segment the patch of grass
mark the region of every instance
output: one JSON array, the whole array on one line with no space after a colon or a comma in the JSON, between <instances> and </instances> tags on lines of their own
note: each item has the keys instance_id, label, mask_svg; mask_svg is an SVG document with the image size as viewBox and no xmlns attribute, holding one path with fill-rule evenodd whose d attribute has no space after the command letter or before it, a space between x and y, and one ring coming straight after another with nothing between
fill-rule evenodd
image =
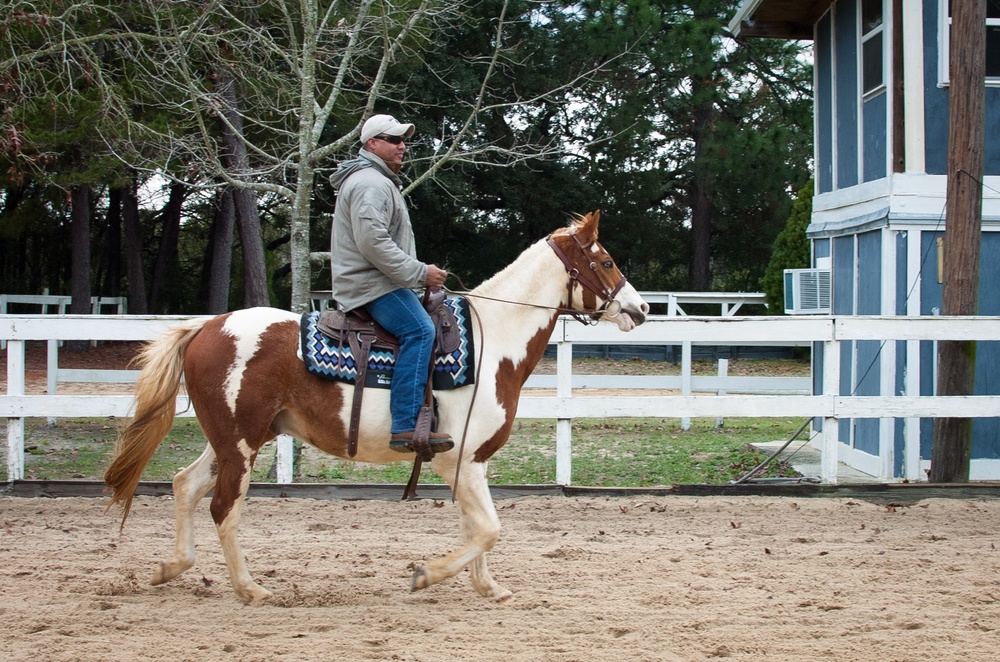
<instances>
[{"instance_id":1,"label":"patch of grass","mask_svg":"<svg viewBox=\"0 0 1000 662\"><path fill-rule=\"evenodd\" d=\"M777 419L726 419L724 428L716 428L714 419L693 419L690 430L682 431L676 421L665 419L578 419L573 422L572 479L573 484L606 487L639 487L687 483L722 484L739 478L763 460L766 455L749 445L756 442L786 439L798 429L800 422ZM555 483L555 422L526 419L517 423L508 443L490 462L489 474L494 484ZM789 466L771 465L761 476L786 476L797 475Z\"/></svg>"},{"instance_id":2,"label":"patch of grass","mask_svg":"<svg viewBox=\"0 0 1000 662\"><path fill-rule=\"evenodd\" d=\"M726 419L724 428L716 429L714 419L694 419L689 431L682 431L675 419L631 419L576 419L573 424L573 484L606 487L637 487L689 483L722 484L740 477L766 457L749 444L789 438L802 422L782 419ZM120 421L113 419L59 419L58 426L48 427L43 419L30 419L26 425L25 476L30 479L100 479L112 455ZM507 444L489 462L488 475L492 485L555 484L555 421L525 420L517 421ZM307 447L303 450L297 481L343 483L406 483L413 466L405 462L384 465L344 461ZM143 474L143 480L169 480L180 469L195 461L207 443L195 419L177 419L171 432L158 449ZM266 482L274 457L274 443L263 448L254 467L253 481ZM762 477L797 475L786 465L772 464ZM443 483L428 467L422 474L422 483ZM6 458L4 454L0 476L6 481Z\"/></svg>"},{"instance_id":3,"label":"patch of grass","mask_svg":"<svg viewBox=\"0 0 1000 662\"><path fill-rule=\"evenodd\" d=\"M49 426L45 419L27 419L25 425L25 478L35 480L61 480L76 479L99 480L111 459L121 423L120 419L112 417L99 419L79 418L60 418L55 426ZM194 461L208 443L194 419L177 419L171 431L160 446L147 466L143 475L143 480L170 480L177 471ZM6 444L2 444L3 458L0 476L4 482L7 475Z\"/></svg>"}]
</instances>

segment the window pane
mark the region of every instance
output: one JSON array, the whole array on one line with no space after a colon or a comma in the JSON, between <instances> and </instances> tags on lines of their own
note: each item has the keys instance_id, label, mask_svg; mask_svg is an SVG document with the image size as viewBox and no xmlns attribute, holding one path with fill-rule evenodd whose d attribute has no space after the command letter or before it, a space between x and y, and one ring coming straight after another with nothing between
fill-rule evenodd
<instances>
[{"instance_id":1,"label":"window pane","mask_svg":"<svg viewBox=\"0 0 1000 662\"><path fill-rule=\"evenodd\" d=\"M862 5L862 24L861 33L864 35L882 24L882 0L863 0Z\"/></svg>"},{"instance_id":2,"label":"window pane","mask_svg":"<svg viewBox=\"0 0 1000 662\"><path fill-rule=\"evenodd\" d=\"M883 64L882 33L878 33L863 44L863 92L867 93L882 85L883 79Z\"/></svg>"},{"instance_id":3,"label":"window pane","mask_svg":"<svg viewBox=\"0 0 1000 662\"><path fill-rule=\"evenodd\" d=\"M986 77L1000 77L1000 26L987 26L986 31Z\"/></svg>"}]
</instances>

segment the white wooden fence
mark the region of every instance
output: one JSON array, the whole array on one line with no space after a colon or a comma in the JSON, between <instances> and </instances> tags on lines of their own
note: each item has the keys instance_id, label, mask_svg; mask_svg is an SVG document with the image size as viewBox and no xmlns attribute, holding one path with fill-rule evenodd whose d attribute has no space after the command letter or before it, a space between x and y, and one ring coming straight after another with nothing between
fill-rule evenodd
<instances>
[{"instance_id":1,"label":"white wooden fence","mask_svg":"<svg viewBox=\"0 0 1000 662\"><path fill-rule=\"evenodd\" d=\"M851 451L838 438L838 418L903 419L905 432L905 479L922 480L918 424L921 417L995 417L1000 411L1000 396L919 396L919 369L907 370L903 396L847 396L839 395L841 343L863 340L904 340L907 364L917 366L920 340L1000 340L1000 317L799 317L795 318L699 317L663 317L654 317L627 335L606 323L586 327L568 318L559 320L551 340L558 345L555 396L522 395L517 415L522 418L557 419L557 484L568 485L571 481L571 434L573 418L630 417L821 417L825 419L820 445L822 455L820 479L835 484L839 455ZM797 394L763 395L732 394L733 388L725 395L698 395L690 371L680 379L690 381L680 395L640 395L615 398L573 395L572 344L623 344L746 345L756 342L775 345L823 344L823 386L821 395ZM25 395L25 341L94 340L149 340L185 317L151 316L7 316L0 317L0 339L7 341L7 394L0 397L0 416L8 420L8 481L23 479L24 418L128 416L132 397L120 395L58 395ZM894 392L897 343L888 341L881 350L883 393ZM892 436L883 432L880 477L892 479ZM289 439L279 443L279 482L290 482ZM194 415L185 396L177 402L178 416Z\"/></svg>"},{"instance_id":2,"label":"white wooden fence","mask_svg":"<svg viewBox=\"0 0 1000 662\"><path fill-rule=\"evenodd\" d=\"M72 302L72 297L67 295L49 295L47 287L43 295L22 295L0 294L0 315L7 315L10 303L38 307L40 314L56 314L63 315ZM122 315L127 313L127 297L103 297L93 296L91 300L91 313L95 315L105 313L107 307L114 308L114 314ZM6 349L6 340L0 340L0 349Z\"/></svg>"}]
</instances>

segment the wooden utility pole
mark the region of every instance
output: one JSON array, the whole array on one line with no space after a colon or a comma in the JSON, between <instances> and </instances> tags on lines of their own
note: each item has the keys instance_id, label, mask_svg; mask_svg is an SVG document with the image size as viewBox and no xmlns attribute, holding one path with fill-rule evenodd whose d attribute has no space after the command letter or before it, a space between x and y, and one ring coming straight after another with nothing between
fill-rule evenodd
<instances>
[{"instance_id":1,"label":"wooden utility pole","mask_svg":"<svg viewBox=\"0 0 1000 662\"><path fill-rule=\"evenodd\" d=\"M943 315L975 315L978 310L981 228L982 182L984 167L984 108L986 0L965 0L952 4L951 44L950 48L949 135L946 222L944 249ZM940 418L935 420L930 482L968 482L971 455L972 418ZM972 395L974 387L976 346L975 341L940 341L939 345L937 395Z\"/></svg>"}]
</instances>

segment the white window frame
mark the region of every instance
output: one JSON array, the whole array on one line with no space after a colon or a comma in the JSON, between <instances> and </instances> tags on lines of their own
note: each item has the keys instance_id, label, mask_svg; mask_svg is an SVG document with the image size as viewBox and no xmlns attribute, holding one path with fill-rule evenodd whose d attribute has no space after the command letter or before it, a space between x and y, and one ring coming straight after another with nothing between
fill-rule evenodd
<instances>
[{"instance_id":1,"label":"white window frame","mask_svg":"<svg viewBox=\"0 0 1000 662\"><path fill-rule=\"evenodd\" d=\"M950 85L950 25L951 19L948 15L948 0L938 0L938 31L940 47L938 53L938 87L945 88ZM988 87L1000 87L1000 76L987 76L984 83ZM1000 27L1000 18L987 18L985 26Z\"/></svg>"},{"instance_id":2,"label":"white window frame","mask_svg":"<svg viewBox=\"0 0 1000 662\"><path fill-rule=\"evenodd\" d=\"M858 63L859 69L859 84L862 94L862 100L866 101L887 91L886 63L888 58L887 51L888 46L886 36L886 28L887 20L884 0L882 4L881 21L879 25L867 33L862 33L863 12L862 1L856 3L858 15L857 20L859 39ZM882 72L881 83L870 91L864 92L864 74L865 68L864 47L866 42L877 35L881 35L882 43L880 63Z\"/></svg>"}]
</instances>

